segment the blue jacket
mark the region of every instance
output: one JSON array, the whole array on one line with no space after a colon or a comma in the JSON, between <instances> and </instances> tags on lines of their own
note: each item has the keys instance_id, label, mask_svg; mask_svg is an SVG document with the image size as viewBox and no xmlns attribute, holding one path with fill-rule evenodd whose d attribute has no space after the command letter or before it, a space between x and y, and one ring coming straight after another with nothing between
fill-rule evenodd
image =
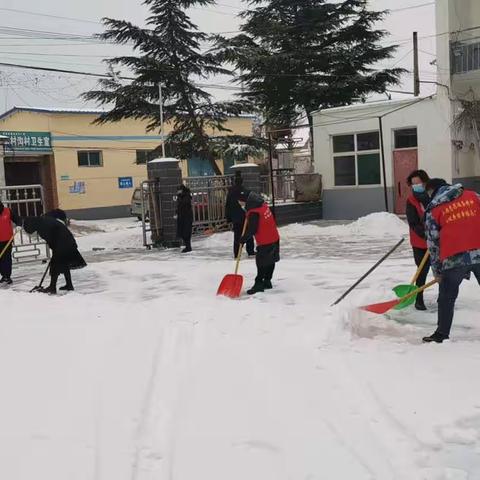
<instances>
[{"instance_id":1,"label":"blue jacket","mask_svg":"<svg viewBox=\"0 0 480 480\"><path fill-rule=\"evenodd\" d=\"M444 271L459 267L468 266L475 264L480 264L480 250L475 250L463 253L447 258L442 262L440 258L440 232L441 228L434 218L432 214L433 209L438 206L453 201L462 195L464 188L460 183L455 185L447 185L440 188L432 199L426 210L425 223L427 238L427 242L430 253L431 266L434 274L439 275Z\"/></svg>"}]
</instances>

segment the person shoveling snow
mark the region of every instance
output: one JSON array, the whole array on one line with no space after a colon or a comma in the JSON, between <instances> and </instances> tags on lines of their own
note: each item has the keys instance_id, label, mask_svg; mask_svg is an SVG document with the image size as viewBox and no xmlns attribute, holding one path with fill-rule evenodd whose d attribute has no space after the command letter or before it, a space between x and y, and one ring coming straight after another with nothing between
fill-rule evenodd
<instances>
[{"instance_id":1,"label":"person shoveling snow","mask_svg":"<svg viewBox=\"0 0 480 480\"><path fill-rule=\"evenodd\" d=\"M246 191L242 191L239 197L239 203L246 208L247 214L247 228L245 233L239 241L243 244L247 243L250 238L255 237L257 248L256 256L257 274L253 287L246 292L250 295L273 288L271 282L275 267L275 263L280 260L280 238L274 217L268 205L262 197L254 192Z\"/></svg>"},{"instance_id":2,"label":"person shoveling snow","mask_svg":"<svg viewBox=\"0 0 480 480\"><path fill-rule=\"evenodd\" d=\"M54 216L45 215L40 217L27 217L24 219L23 228L29 234L37 233L40 237L46 241L53 253L50 263L50 275L51 279L50 284L47 288L43 288L36 290L43 293L52 294L57 294L57 281L60 274L65 274L66 285L60 289L70 291L74 289L71 277L70 270L83 268L87 265L78 250L77 244L72 234L63 222Z\"/></svg>"},{"instance_id":3,"label":"person shoveling snow","mask_svg":"<svg viewBox=\"0 0 480 480\"><path fill-rule=\"evenodd\" d=\"M422 341L441 343L449 337L453 320L455 304L459 291L459 287L463 280L470 277L473 272L480 285L480 196L475 192L464 189L462 185L449 185L444 179L432 179L427 184L427 191L432 200L427 209L426 216L426 225L427 241L430 253L432 269L436 280L440 283L438 303L438 325L436 330L431 336L425 337Z\"/></svg>"}]
</instances>

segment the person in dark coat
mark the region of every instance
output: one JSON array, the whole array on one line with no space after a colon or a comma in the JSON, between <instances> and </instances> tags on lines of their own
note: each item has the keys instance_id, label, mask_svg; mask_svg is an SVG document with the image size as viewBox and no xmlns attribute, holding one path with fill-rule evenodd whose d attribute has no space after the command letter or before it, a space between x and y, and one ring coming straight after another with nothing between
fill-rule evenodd
<instances>
[{"instance_id":1,"label":"person in dark coat","mask_svg":"<svg viewBox=\"0 0 480 480\"><path fill-rule=\"evenodd\" d=\"M57 294L57 282L60 274L64 274L67 282L65 286L59 289L69 291L74 290L70 270L84 268L87 264L79 252L77 244L72 234L63 222L51 216L45 215L40 217L26 217L23 223L23 227L26 232L30 234L37 233L41 238L45 240L52 252L52 257L50 263L50 273L51 281L49 287L42 289L42 293Z\"/></svg>"},{"instance_id":2,"label":"person in dark coat","mask_svg":"<svg viewBox=\"0 0 480 480\"><path fill-rule=\"evenodd\" d=\"M273 214L261 195L253 192L245 191L240 194L239 202L245 205L247 213L247 229L245 234L240 240L241 243L246 243L254 235L257 246L256 256L257 276L253 287L246 292L250 295L272 288L272 277L275 269L275 265L280 259L280 237Z\"/></svg>"},{"instance_id":3,"label":"person in dark coat","mask_svg":"<svg viewBox=\"0 0 480 480\"><path fill-rule=\"evenodd\" d=\"M191 243L193 220L192 195L189 188L182 184L177 191L177 237L182 239L184 243L184 248L181 253L187 253L192 251Z\"/></svg>"},{"instance_id":4,"label":"person in dark coat","mask_svg":"<svg viewBox=\"0 0 480 480\"><path fill-rule=\"evenodd\" d=\"M0 201L0 280L0 284L12 285L12 281L11 277L12 271L12 239L14 235L14 230L12 224L19 225L20 221L16 214L11 209L7 207Z\"/></svg>"},{"instance_id":5,"label":"person in dark coat","mask_svg":"<svg viewBox=\"0 0 480 480\"><path fill-rule=\"evenodd\" d=\"M243 228L246 216L245 210L239 205L239 198L243 188L243 180L239 171L236 171L233 185L229 188L226 200L226 208L225 210L227 222L232 223L234 236L234 243L233 248L234 254L234 258L237 258L240 246L240 239L242 236ZM250 237L247 241L245 245L248 256L255 256L255 249L253 237Z\"/></svg>"},{"instance_id":6,"label":"person in dark coat","mask_svg":"<svg viewBox=\"0 0 480 480\"><path fill-rule=\"evenodd\" d=\"M423 170L415 170L407 177L407 184L411 187L412 191L407 200L406 211L406 215L410 230L410 242L412 247L415 264L419 267L424 257L428 250L427 245L425 229L425 213L430 200L426 191L426 185L429 180L428 174ZM430 260L429 258L419 275L416 284L419 288L425 285L430 267ZM426 310L423 293L423 291L416 296L415 309L422 311Z\"/></svg>"}]
</instances>

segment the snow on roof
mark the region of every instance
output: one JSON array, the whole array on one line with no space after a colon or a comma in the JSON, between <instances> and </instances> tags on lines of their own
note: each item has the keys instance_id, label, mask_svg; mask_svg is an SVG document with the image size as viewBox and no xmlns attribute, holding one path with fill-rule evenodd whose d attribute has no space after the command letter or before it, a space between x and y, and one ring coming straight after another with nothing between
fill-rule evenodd
<instances>
[{"instance_id":1,"label":"snow on roof","mask_svg":"<svg viewBox=\"0 0 480 480\"><path fill-rule=\"evenodd\" d=\"M310 138L310 127L306 127L294 128L291 129L292 135L293 140L295 140L293 147L297 149L300 148L305 148ZM277 143L276 150L282 150L289 149L289 146L287 142L282 143L280 138L280 143Z\"/></svg>"},{"instance_id":2,"label":"snow on roof","mask_svg":"<svg viewBox=\"0 0 480 480\"><path fill-rule=\"evenodd\" d=\"M54 113L83 114L93 114L98 115L109 112L108 110L100 109L86 109L70 108L40 107L36 107L14 106L14 107L0 115L0 119L6 118L18 112L50 113Z\"/></svg>"},{"instance_id":3,"label":"snow on roof","mask_svg":"<svg viewBox=\"0 0 480 480\"><path fill-rule=\"evenodd\" d=\"M238 169L255 167L259 167L257 164L253 163L244 163L242 164L236 164L229 168L234 169Z\"/></svg>"},{"instance_id":4,"label":"snow on roof","mask_svg":"<svg viewBox=\"0 0 480 480\"><path fill-rule=\"evenodd\" d=\"M371 110L380 111L387 110L409 104L414 104L418 102L432 97L431 95L430 96L410 98L403 100L388 100L354 104L346 106L318 110L312 113L314 115L322 115L337 113L342 113L346 112L351 113L358 110L360 111Z\"/></svg>"},{"instance_id":5,"label":"snow on roof","mask_svg":"<svg viewBox=\"0 0 480 480\"><path fill-rule=\"evenodd\" d=\"M172 157L166 157L164 158L160 158L154 159L148 162L150 164L169 163L174 163L172 162L178 163L179 161L180 160Z\"/></svg>"}]
</instances>

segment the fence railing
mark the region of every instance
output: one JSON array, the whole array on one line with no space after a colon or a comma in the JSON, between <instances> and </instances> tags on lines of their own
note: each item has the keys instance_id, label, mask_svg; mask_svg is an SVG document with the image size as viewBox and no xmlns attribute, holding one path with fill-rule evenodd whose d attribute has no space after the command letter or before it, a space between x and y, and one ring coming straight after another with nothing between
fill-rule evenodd
<instances>
[{"instance_id":1,"label":"fence railing","mask_svg":"<svg viewBox=\"0 0 480 480\"><path fill-rule=\"evenodd\" d=\"M43 187L40 185L24 185L22 186L16 186L0 187L0 198L4 204L18 217L37 216L44 214L44 200ZM17 229L14 240L12 254L13 260L17 263L45 258L49 257L50 253L47 245L37 234L31 235L27 234L23 229Z\"/></svg>"},{"instance_id":2,"label":"fence railing","mask_svg":"<svg viewBox=\"0 0 480 480\"><path fill-rule=\"evenodd\" d=\"M298 174L286 172L274 173L273 178L269 175L261 176L261 192L266 199L272 201L272 181L276 202L302 202L317 201L321 199L322 188L321 175L317 174Z\"/></svg>"},{"instance_id":3,"label":"fence railing","mask_svg":"<svg viewBox=\"0 0 480 480\"><path fill-rule=\"evenodd\" d=\"M226 219L225 208L228 191L232 183L233 176L200 177L188 177L183 180L186 186L190 189L192 194L193 224L193 234L201 234L210 231L227 231L230 227ZM321 197L321 175L314 174L276 173L273 178L276 201L281 202L295 201L300 202L318 201ZM144 245L148 247L152 245L150 235L157 237L161 230L163 221L161 202L151 200L162 196L158 184L153 181L147 181L142 183L142 217ZM261 177L261 193L267 200L271 202L271 177L267 175ZM155 227L149 225L148 218L153 216ZM153 227L158 231L151 231Z\"/></svg>"},{"instance_id":4,"label":"fence railing","mask_svg":"<svg viewBox=\"0 0 480 480\"><path fill-rule=\"evenodd\" d=\"M189 177L184 179L184 183L191 190L192 196L192 204L194 220L193 223L193 234L199 234L210 230L219 231L224 231L230 229L226 220L225 209L228 190L232 183L233 176L229 175L227 176L201 177Z\"/></svg>"}]
</instances>

